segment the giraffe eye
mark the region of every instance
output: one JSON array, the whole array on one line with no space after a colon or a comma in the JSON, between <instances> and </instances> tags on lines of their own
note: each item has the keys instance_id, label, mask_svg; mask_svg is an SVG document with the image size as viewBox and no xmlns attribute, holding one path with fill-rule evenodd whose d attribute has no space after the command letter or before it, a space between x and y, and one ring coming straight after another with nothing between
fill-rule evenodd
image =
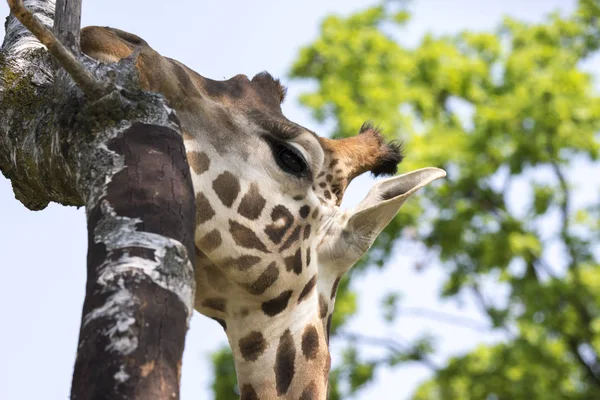
<instances>
[{"instance_id":1,"label":"giraffe eye","mask_svg":"<svg viewBox=\"0 0 600 400\"><path fill-rule=\"evenodd\" d=\"M304 177L308 175L308 165L301 153L293 147L276 140L271 139L269 142L276 162L283 171L298 177Z\"/></svg>"}]
</instances>

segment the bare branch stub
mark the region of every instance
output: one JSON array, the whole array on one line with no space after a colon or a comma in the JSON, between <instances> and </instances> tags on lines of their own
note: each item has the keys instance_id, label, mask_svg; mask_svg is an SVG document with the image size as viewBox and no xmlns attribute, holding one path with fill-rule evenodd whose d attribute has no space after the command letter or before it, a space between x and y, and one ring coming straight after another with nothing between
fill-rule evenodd
<instances>
[{"instance_id":1,"label":"bare branch stub","mask_svg":"<svg viewBox=\"0 0 600 400\"><path fill-rule=\"evenodd\" d=\"M25 27L31 31L40 42L46 46L49 52L67 72L86 95L91 98L96 99L101 97L107 92L107 88L93 76L91 72L81 63L73 53L58 40L54 33L38 20L24 5L22 0L8 0L8 2L11 12Z\"/></svg>"},{"instance_id":2,"label":"bare branch stub","mask_svg":"<svg viewBox=\"0 0 600 400\"><path fill-rule=\"evenodd\" d=\"M69 48L76 54L80 53L81 10L82 6L82 0L56 0L56 7L54 25L53 29L55 34L62 44Z\"/></svg>"}]
</instances>

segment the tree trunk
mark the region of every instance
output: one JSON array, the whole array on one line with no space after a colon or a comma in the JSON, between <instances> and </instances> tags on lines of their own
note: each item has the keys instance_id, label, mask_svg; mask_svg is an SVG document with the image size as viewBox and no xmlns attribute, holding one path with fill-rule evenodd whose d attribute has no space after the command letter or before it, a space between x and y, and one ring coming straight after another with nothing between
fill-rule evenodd
<instances>
[{"instance_id":1,"label":"tree trunk","mask_svg":"<svg viewBox=\"0 0 600 400\"><path fill-rule=\"evenodd\" d=\"M191 180L178 120L160 95L140 91L133 59L110 65L101 65L80 54L78 47L80 1L59 0L57 32L82 68L83 75L107 84L105 92L88 90L67 66L68 75L55 67L64 63L52 61L47 50L12 15L7 21L5 38L0 54L0 170L11 180L16 198L33 211L42 209L51 201L66 205L86 206L88 230L87 286L71 395L73 399L174 399L179 397L179 379L185 336L193 308L194 291L193 248L195 205ZM24 4L48 28L54 21L54 1L30 0ZM82 88L86 95L74 84L71 75ZM54 45L46 45L54 56Z\"/></svg>"},{"instance_id":2,"label":"tree trunk","mask_svg":"<svg viewBox=\"0 0 600 400\"><path fill-rule=\"evenodd\" d=\"M194 201L184 147L181 138L174 130L156 125L135 123L123 131L121 136L110 141L107 147L123 158L124 166L112 178L99 202L87 208L88 228L88 281L71 395L73 399L165 399L178 398L178 384L188 316L192 309L193 273L187 254L193 254Z\"/></svg>"}]
</instances>

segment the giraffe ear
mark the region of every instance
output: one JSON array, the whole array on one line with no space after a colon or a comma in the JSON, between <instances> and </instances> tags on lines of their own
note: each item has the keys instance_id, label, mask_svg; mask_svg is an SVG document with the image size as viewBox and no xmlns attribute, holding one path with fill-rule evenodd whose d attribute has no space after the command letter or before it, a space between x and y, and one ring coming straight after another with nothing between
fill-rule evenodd
<instances>
[{"instance_id":1,"label":"giraffe ear","mask_svg":"<svg viewBox=\"0 0 600 400\"><path fill-rule=\"evenodd\" d=\"M361 255L369 248L380 233L390 222L407 199L420 188L438 179L446 176L446 172L438 168L425 168L377 182L352 213L346 225L346 239L354 242L352 247L356 248Z\"/></svg>"}]
</instances>

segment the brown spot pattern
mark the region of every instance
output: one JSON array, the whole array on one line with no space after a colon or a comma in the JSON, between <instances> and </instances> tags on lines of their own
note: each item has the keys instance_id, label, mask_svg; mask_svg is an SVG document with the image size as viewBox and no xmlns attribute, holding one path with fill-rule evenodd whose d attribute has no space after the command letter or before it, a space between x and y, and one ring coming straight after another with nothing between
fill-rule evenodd
<instances>
[{"instance_id":1,"label":"brown spot pattern","mask_svg":"<svg viewBox=\"0 0 600 400\"><path fill-rule=\"evenodd\" d=\"M334 183L331 188L333 194L339 198L341 198L343 193L342 192L342 184L338 183Z\"/></svg>"},{"instance_id":2,"label":"brown spot pattern","mask_svg":"<svg viewBox=\"0 0 600 400\"><path fill-rule=\"evenodd\" d=\"M201 224L211 219L215 214L213 209L205 195L200 191L196 196L196 225Z\"/></svg>"},{"instance_id":3,"label":"brown spot pattern","mask_svg":"<svg viewBox=\"0 0 600 400\"><path fill-rule=\"evenodd\" d=\"M303 238L304 236L304 240L306 240L310 237L311 231L311 225L306 225L305 228Z\"/></svg>"},{"instance_id":4,"label":"brown spot pattern","mask_svg":"<svg viewBox=\"0 0 600 400\"><path fill-rule=\"evenodd\" d=\"M229 281L223 274L220 268L213 264L210 264L203 267L205 271L208 284L218 290L222 291L229 286Z\"/></svg>"},{"instance_id":5,"label":"brown spot pattern","mask_svg":"<svg viewBox=\"0 0 600 400\"><path fill-rule=\"evenodd\" d=\"M316 283L316 273L306 284L300 294L298 299L298 303L299 303L304 300L304 299L312 290L315 287Z\"/></svg>"},{"instance_id":6,"label":"brown spot pattern","mask_svg":"<svg viewBox=\"0 0 600 400\"><path fill-rule=\"evenodd\" d=\"M314 381L311 381L305 388L303 391L299 400L317 400L318 398L317 393L317 389L316 385Z\"/></svg>"},{"instance_id":7,"label":"brown spot pattern","mask_svg":"<svg viewBox=\"0 0 600 400\"><path fill-rule=\"evenodd\" d=\"M306 251L306 266L308 267L310 265L311 259L311 248L307 248Z\"/></svg>"},{"instance_id":8,"label":"brown spot pattern","mask_svg":"<svg viewBox=\"0 0 600 400\"><path fill-rule=\"evenodd\" d=\"M292 335L289 329L283 333L280 339L276 353L276 357L274 369L276 381L276 386L277 394L281 396L287 393L295 373L295 364L294 366L296 350L294 344Z\"/></svg>"},{"instance_id":9,"label":"brown spot pattern","mask_svg":"<svg viewBox=\"0 0 600 400\"><path fill-rule=\"evenodd\" d=\"M311 360L316 358L319 346L319 338L317 330L314 325L308 325L304 330L302 337L302 352L306 359Z\"/></svg>"},{"instance_id":10,"label":"brown spot pattern","mask_svg":"<svg viewBox=\"0 0 600 400\"><path fill-rule=\"evenodd\" d=\"M276 266L276 262L272 262L260 276L252 284L247 286L248 292L255 295L259 295L264 293L278 278L279 274L279 270Z\"/></svg>"},{"instance_id":11,"label":"brown spot pattern","mask_svg":"<svg viewBox=\"0 0 600 400\"><path fill-rule=\"evenodd\" d=\"M222 242L222 239L219 231L215 229L208 233L200 239L199 244L204 252L209 252L219 247Z\"/></svg>"},{"instance_id":12,"label":"brown spot pattern","mask_svg":"<svg viewBox=\"0 0 600 400\"><path fill-rule=\"evenodd\" d=\"M287 208L281 205L276 205L278 206L274 207L271 213L271 217L274 222L283 218L284 222L282 226L278 226L278 224L273 224L269 225L265 228L265 232L273 243L277 244L281 243L281 241L286 233L293 223L294 217Z\"/></svg>"},{"instance_id":13,"label":"brown spot pattern","mask_svg":"<svg viewBox=\"0 0 600 400\"><path fill-rule=\"evenodd\" d=\"M327 301L323 295L321 294L319 294L319 307L320 311L319 312L320 318L324 318L327 314L328 310L328 305Z\"/></svg>"},{"instance_id":14,"label":"brown spot pattern","mask_svg":"<svg viewBox=\"0 0 600 400\"><path fill-rule=\"evenodd\" d=\"M286 309L290 298L292 294L292 290L288 290L281 293L280 295L273 299L263 303L261 308L265 314L272 317L280 313Z\"/></svg>"},{"instance_id":15,"label":"brown spot pattern","mask_svg":"<svg viewBox=\"0 0 600 400\"><path fill-rule=\"evenodd\" d=\"M319 209L317 208L316 207L311 216L312 219L316 219L318 217L319 213Z\"/></svg>"},{"instance_id":16,"label":"brown spot pattern","mask_svg":"<svg viewBox=\"0 0 600 400\"><path fill-rule=\"evenodd\" d=\"M207 298L202 302L202 306L213 309L218 311L225 312L226 310L226 299L222 298Z\"/></svg>"},{"instance_id":17,"label":"brown spot pattern","mask_svg":"<svg viewBox=\"0 0 600 400\"><path fill-rule=\"evenodd\" d=\"M259 400L256 392L251 384L244 384L242 387L240 400Z\"/></svg>"},{"instance_id":18,"label":"brown spot pattern","mask_svg":"<svg viewBox=\"0 0 600 400\"><path fill-rule=\"evenodd\" d=\"M329 200L330 198L331 200L331 194L329 190L325 190L324 193L325 198Z\"/></svg>"},{"instance_id":19,"label":"brown spot pattern","mask_svg":"<svg viewBox=\"0 0 600 400\"><path fill-rule=\"evenodd\" d=\"M187 153L187 159L189 164L197 175L199 175L205 172L209 169L210 164L210 160L208 156L203 152L192 151Z\"/></svg>"},{"instance_id":20,"label":"brown spot pattern","mask_svg":"<svg viewBox=\"0 0 600 400\"><path fill-rule=\"evenodd\" d=\"M337 289L341 280L341 277L338 277L334 282L334 283L332 287L330 298L332 301L335 296L337 291Z\"/></svg>"},{"instance_id":21,"label":"brown spot pattern","mask_svg":"<svg viewBox=\"0 0 600 400\"><path fill-rule=\"evenodd\" d=\"M213 189L223 204L228 207L231 207L238 195L240 190L240 185L238 179L234 175L227 171L218 176L213 183Z\"/></svg>"},{"instance_id":22,"label":"brown spot pattern","mask_svg":"<svg viewBox=\"0 0 600 400\"><path fill-rule=\"evenodd\" d=\"M306 205L305 205L301 207L299 211L299 215L303 218L307 218L310 212L310 206Z\"/></svg>"},{"instance_id":23,"label":"brown spot pattern","mask_svg":"<svg viewBox=\"0 0 600 400\"><path fill-rule=\"evenodd\" d=\"M285 242L284 244L280 249L281 252L287 249L288 248L295 242L299 239L301 230L302 228L301 226L297 226L292 233Z\"/></svg>"},{"instance_id":24,"label":"brown spot pattern","mask_svg":"<svg viewBox=\"0 0 600 400\"><path fill-rule=\"evenodd\" d=\"M265 206L266 202L263 196L261 196L259 192L258 187L255 183L252 183L248 191L242 199L238 208L238 213L248 219L253 220L257 219L260 215Z\"/></svg>"},{"instance_id":25,"label":"brown spot pattern","mask_svg":"<svg viewBox=\"0 0 600 400\"><path fill-rule=\"evenodd\" d=\"M330 333L331 329L332 317L333 314L330 314L327 321L327 344L329 344Z\"/></svg>"},{"instance_id":26,"label":"brown spot pattern","mask_svg":"<svg viewBox=\"0 0 600 400\"><path fill-rule=\"evenodd\" d=\"M263 353L266 348L266 342L261 332L255 331L251 331L248 335L244 337L239 340L239 347L243 358L247 361L256 361Z\"/></svg>"},{"instance_id":27,"label":"brown spot pattern","mask_svg":"<svg viewBox=\"0 0 600 400\"><path fill-rule=\"evenodd\" d=\"M284 262L286 266L287 271L291 271L293 270L298 276L302 271L301 249L298 249L294 255L284 258Z\"/></svg>"},{"instance_id":28,"label":"brown spot pattern","mask_svg":"<svg viewBox=\"0 0 600 400\"><path fill-rule=\"evenodd\" d=\"M328 386L329 378L329 373L331 366L331 356L329 352L327 352L327 356L326 361L323 372L324 374L324 382L326 388Z\"/></svg>"},{"instance_id":29,"label":"brown spot pattern","mask_svg":"<svg viewBox=\"0 0 600 400\"><path fill-rule=\"evenodd\" d=\"M237 222L229 219L230 228L230 232L236 244L243 247L251 249L255 249L261 251L265 253L269 253L269 252L265 245L260 240L252 230Z\"/></svg>"},{"instance_id":30,"label":"brown spot pattern","mask_svg":"<svg viewBox=\"0 0 600 400\"><path fill-rule=\"evenodd\" d=\"M248 255L245 255L238 258L230 258L223 260L222 264L229 265L233 265L241 271L247 270L259 262L261 259L260 257Z\"/></svg>"}]
</instances>

